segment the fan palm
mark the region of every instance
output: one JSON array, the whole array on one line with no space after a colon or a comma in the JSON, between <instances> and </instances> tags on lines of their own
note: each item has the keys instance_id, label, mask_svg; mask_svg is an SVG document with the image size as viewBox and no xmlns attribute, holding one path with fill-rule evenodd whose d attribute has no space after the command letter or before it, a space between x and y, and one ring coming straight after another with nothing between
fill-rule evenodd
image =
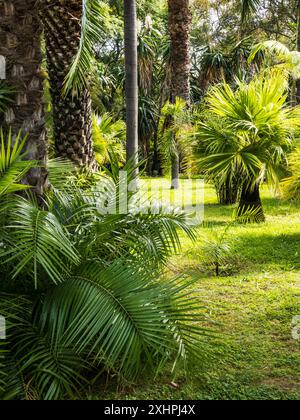
<instances>
[{"instance_id":1,"label":"fan palm","mask_svg":"<svg viewBox=\"0 0 300 420\"><path fill-rule=\"evenodd\" d=\"M288 165L291 175L282 181L282 189L284 198L296 200L300 201L300 151L298 147L288 158L289 165Z\"/></svg>"},{"instance_id":2,"label":"fan palm","mask_svg":"<svg viewBox=\"0 0 300 420\"><path fill-rule=\"evenodd\" d=\"M288 151L292 148L295 132L300 124L300 108L291 108L286 104L288 83L286 74L274 70L255 77L248 85L240 83L236 92L226 83L211 90L207 98L207 110L210 117L199 126L199 151L202 156L200 160L201 168L205 170L210 178L222 182L235 179L240 180L241 195L238 215L250 210L257 209L257 221L264 221L264 216L259 192L261 184L266 180L276 188L283 173L283 169Z\"/></svg>"}]
</instances>

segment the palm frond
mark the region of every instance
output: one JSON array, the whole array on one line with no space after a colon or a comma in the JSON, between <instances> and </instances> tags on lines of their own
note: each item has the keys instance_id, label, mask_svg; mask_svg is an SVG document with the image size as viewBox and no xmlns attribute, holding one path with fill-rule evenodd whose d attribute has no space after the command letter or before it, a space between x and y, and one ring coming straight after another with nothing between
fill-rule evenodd
<instances>
[{"instance_id":1,"label":"palm frond","mask_svg":"<svg viewBox=\"0 0 300 420\"><path fill-rule=\"evenodd\" d=\"M245 21L252 13L256 12L258 8L261 3L261 0L241 0L241 10L242 22L246 22Z\"/></svg>"},{"instance_id":2,"label":"palm frond","mask_svg":"<svg viewBox=\"0 0 300 420\"><path fill-rule=\"evenodd\" d=\"M40 269L42 268L52 281L56 283L61 280L61 273L67 273L70 264L77 264L79 260L76 252L71 243L65 228L61 225L56 217L50 212L40 209L36 203L27 200L20 197L12 199L10 206L9 216L4 228L5 230L5 245L1 248L0 253L1 257L6 258L6 262L14 261L15 265L13 271L13 277L17 277L20 273L29 272L33 277L35 286L37 289Z\"/></svg>"},{"instance_id":3,"label":"palm frond","mask_svg":"<svg viewBox=\"0 0 300 420\"><path fill-rule=\"evenodd\" d=\"M66 78L63 92L66 94L70 92L74 95L78 95L81 90L85 87L87 87L90 81L89 77L95 69L94 64L95 48L96 44L100 42L107 27L105 22L111 22L108 5L106 3L100 0L82 0L83 7L82 12L81 35L79 48L76 56L74 59L68 74Z\"/></svg>"},{"instance_id":4,"label":"palm frond","mask_svg":"<svg viewBox=\"0 0 300 420\"><path fill-rule=\"evenodd\" d=\"M138 268L128 268L125 259L106 269L96 263L87 264L72 277L53 290L46 298L43 305L44 328L52 332L53 344L62 342L67 347L72 347L80 354L87 354L96 362L102 364L108 369L119 372L128 379L133 379L145 369L150 367L156 357L165 361L168 357L186 359L190 354L200 356L197 345L208 332L200 326L203 320L202 307L197 298L192 298L186 290L187 286L186 279L169 282L163 282L141 275Z\"/></svg>"},{"instance_id":5,"label":"palm frond","mask_svg":"<svg viewBox=\"0 0 300 420\"><path fill-rule=\"evenodd\" d=\"M0 142L1 140L0 149L0 198L5 195L30 188L31 187L20 183L27 172L32 168L37 167L38 163L37 161L23 159L27 156L22 152L28 136L21 137L21 130L18 134L13 144L11 129L5 138L5 136L2 129L0 132Z\"/></svg>"},{"instance_id":6,"label":"palm frond","mask_svg":"<svg viewBox=\"0 0 300 420\"><path fill-rule=\"evenodd\" d=\"M5 82L1 81L0 82L0 113L2 113L6 111L12 103L13 102L13 98L15 91L16 90L11 87L6 85Z\"/></svg>"}]
</instances>

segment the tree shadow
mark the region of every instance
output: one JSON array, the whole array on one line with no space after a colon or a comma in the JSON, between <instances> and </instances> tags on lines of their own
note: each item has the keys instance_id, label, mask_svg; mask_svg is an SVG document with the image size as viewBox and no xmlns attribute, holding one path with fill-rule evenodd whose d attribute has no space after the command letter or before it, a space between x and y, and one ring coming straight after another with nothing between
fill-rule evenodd
<instances>
[{"instance_id":1,"label":"tree shadow","mask_svg":"<svg viewBox=\"0 0 300 420\"><path fill-rule=\"evenodd\" d=\"M290 234L291 233L278 235L266 234L264 233L260 235L256 234L241 232L240 235L236 232L235 237L236 241L235 250L243 257L258 265L271 264L279 266L283 269L288 266L291 266L295 269L300 269L300 233Z\"/></svg>"}]
</instances>

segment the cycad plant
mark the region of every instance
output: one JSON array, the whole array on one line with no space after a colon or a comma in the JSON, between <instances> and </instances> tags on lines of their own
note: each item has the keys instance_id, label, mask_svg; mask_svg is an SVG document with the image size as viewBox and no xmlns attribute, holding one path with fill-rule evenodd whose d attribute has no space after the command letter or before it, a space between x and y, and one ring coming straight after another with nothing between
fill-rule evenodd
<instances>
[{"instance_id":1,"label":"cycad plant","mask_svg":"<svg viewBox=\"0 0 300 420\"><path fill-rule=\"evenodd\" d=\"M96 378L104 371L131 381L139 375L152 371L165 362L186 361L189 356L201 357L198 346L203 334L201 304L196 296L188 292L190 281L186 278L167 280L160 279L161 268L170 254L180 246L179 230L184 230L193 240L194 234L188 226L184 214L162 209L153 214L132 207L130 212L107 211L124 199L114 200L114 192L122 190L115 181L118 168L112 167L111 174L81 189L74 174L68 181L59 179L64 168L61 161L56 175L53 163L49 167L52 187L44 198L43 208L32 198L6 194L5 200L0 195L0 269L2 274L0 293L0 315L6 319L6 339L0 341L0 399L46 399L78 398L90 378ZM17 172L15 164L22 161L19 147L5 169L9 184L18 182L24 169L22 164ZM1 184L1 190L8 192L8 188ZM9 156L8 152L2 152L3 156ZM3 157L0 162L9 160Z\"/></svg>"},{"instance_id":2,"label":"cycad plant","mask_svg":"<svg viewBox=\"0 0 300 420\"><path fill-rule=\"evenodd\" d=\"M257 76L248 84L240 83L237 89L233 90L229 85L225 83L212 89L207 97L207 112L208 116L205 121L199 124L198 137L198 152L201 156L200 161L200 168L205 171L210 179L222 183L231 182L235 179L239 181L241 192L238 214L242 215L245 211L257 209L256 221L263 221L265 218L260 197L260 186L265 180L274 187L278 187L279 182L283 175L287 154L291 150L296 132L300 124L300 111L298 107L292 109L287 103L288 78L285 73L277 69L263 73Z\"/></svg>"}]
</instances>

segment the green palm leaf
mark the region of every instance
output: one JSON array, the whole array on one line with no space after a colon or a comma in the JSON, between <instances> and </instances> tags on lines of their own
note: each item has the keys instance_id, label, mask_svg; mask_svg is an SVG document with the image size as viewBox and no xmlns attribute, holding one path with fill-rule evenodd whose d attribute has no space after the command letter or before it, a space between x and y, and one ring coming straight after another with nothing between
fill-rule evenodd
<instances>
[{"instance_id":1,"label":"green palm leaf","mask_svg":"<svg viewBox=\"0 0 300 420\"><path fill-rule=\"evenodd\" d=\"M185 360L189 354L197 355L197 346L201 337L208 332L200 326L204 319L201 313L202 304L188 293L186 280L179 280L171 282L161 282L145 276L136 269L128 268L123 260L106 269L96 263L86 264L77 274L55 288L46 298L43 305L43 328L51 331L52 345L61 345L74 348L80 354L88 354L98 363L104 364L107 369L116 370L130 380L142 372L144 366L150 368L157 356L162 361L172 355Z\"/></svg>"},{"instance_id":2,"label":"green palm leaf","mask_svg":"<svg viewBox=\"0 0 300 420\"><path fill-rule=\"evenodd\" d=\"M13 272L14 277L27 271L33 276L35 285L37 288L39 270L42 268L48 275L53 282L57 283L61 278L61 273L67 273L70 264L77 264L79 260L77 254L70 241L66 231L52 213L42 210L34 203L21 198L16 198L11 203L11 208L8 222L5 229L6 235L5 246L0 253L0 257L6 257L6 262L15 261L15 266Z\"/></svg>"},{"instance_id":3,"label":"green palm leaf","mask_svg":"<svg viewBox=\"0 0 300 420\"><path fill-rule=\"evenodd\" d=\"M10 130L6 137L1 129L0 134L0 142L1 140L0 149L0 198L5 195L30 188L30 186L22 184L20 182L29 170L37 166L38 162L30 160L24 160L25 154L22 152L28 136L21 137L21 130L12 144L12 132Z\"/></svg>"}]
</instances>

